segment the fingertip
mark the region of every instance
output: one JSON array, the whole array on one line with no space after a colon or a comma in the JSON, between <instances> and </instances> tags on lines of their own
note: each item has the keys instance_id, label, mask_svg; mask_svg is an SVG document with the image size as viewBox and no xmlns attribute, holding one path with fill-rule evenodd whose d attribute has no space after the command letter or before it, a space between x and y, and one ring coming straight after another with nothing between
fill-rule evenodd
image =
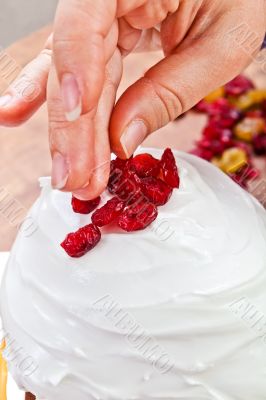
<instances>
[{"instance_id":1,"label":"fingertip","mask_svg":"<svg viewBox=\"0 0 266 400\"><path fill-rule=\"evenodd\" d=\"M10 101L12 100L12 96L10 94L6 94L0 97L0 110L3 107L7 106Z\"/></svg>"},{"instance_id":2,"label":"fingertip","mask_svg":"<svg viewBox=\"0 0 266 400\"><path fill-rule=\"evenodd\" d=\"M148 134L148 129L144 121L139 119L138 119L131 121L127 127L124 130L120 138L120 143L124 153L128 159L129 158L132 157L131 156L135 151L142 143L144 141Z\"/></svg>"},{"instance_id":3,"label":"fingertip","mask_svg":"<svg viewBox=\"0 0 266 400\"><path fill-rule=\"evenodd\" d=\"M139 82L128 89L121 97L117 103L112 114L110 124L110 137L111 149L119 158L128 159L142 143L151 131L149 121L146 114L146 109L147 97L142 96L142 94L139 90Z\"/></svg>"},{"instance_id":4,"label":"fingertip","mask_svg":"<svg viewBox=\"0 0 266 400\"><path fill-rule=\"evenodd\" d=\"M79 199L82 200L91 200L101 195L106 189L108 181L108 176L107 176L105 181L104 182L96 181L91 180L86 187L78 190L73 191L73 195Z\"/></svg>"},{"instance_id":5,"label":"fingertip","mask_svg":"<svg viewBox=\"0 0 266 400\"><path fill-rule=\"evenodd\" d=\"M4 94L0 99L0 125L7 126L17 126L22 124L28 120L35 112L40 106L43 102L43 100L39 102L34 102L32 103L26 102L21 98L17 96L9 94Z\"/></svg>"}]
</instances>

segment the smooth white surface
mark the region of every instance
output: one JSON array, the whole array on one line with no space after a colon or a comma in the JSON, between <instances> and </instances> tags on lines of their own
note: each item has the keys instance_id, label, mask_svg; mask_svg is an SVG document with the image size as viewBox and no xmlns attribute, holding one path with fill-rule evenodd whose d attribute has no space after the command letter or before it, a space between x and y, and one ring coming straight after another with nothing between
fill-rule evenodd
<instances>
[{"instance_id":1,"label":"smooth white surface","mask_svg":"<svg viewBox=\"0 0 266 400\"><path fill-rule=\"evenodd\" d=\"M80 259L70 259L59 246L66 234L89 222L90 217L74 214L71 209L70 195L51 190L49 180L42 181L43 189L42 195L29 214L39 227L35 233L27 237L21 232L13 249L4 283L1 304L6 329L28 354L38 360L39 368L36 373L27 378L11 363L13 373L20 385L48 400L174 400L252 400L265 400L266 386L266 371L265 367L266 347L255 331L248 326L232 312L229 305L244 297L266 316L266 223L265 210L246 193L216 168L195 157L176 153L181 179L181 189L175 192L167 205L159 209L159 218L148 230L127 234L112 228L95 249ZM98 300L108 295L161 346L175 363L175 367L166 374L160 374L140 353L130 346L124 334L117 328L114 313L104 315L105 302ZM162 240L156 228L162 221L174 231L168 240ZM156 157L162 153L154 151Z\"/></svg>"},{"instance_id":2,"label":"smooth white surface","mask_svg":"<svg viewBox=\"0 0 266 400\"><path fill-rule=\"evenodd\" d=\"M18 389L16 384L10 375L9 375L8 379L7 396L7 400L24 400L25 395L26 394ZM6 253L0 252L0 286L1 284L3 274L6 264L9 254L10 253ZM0 329L2 325L1 321L1 317L0 319Z\"/></svg>"}]
</instances>

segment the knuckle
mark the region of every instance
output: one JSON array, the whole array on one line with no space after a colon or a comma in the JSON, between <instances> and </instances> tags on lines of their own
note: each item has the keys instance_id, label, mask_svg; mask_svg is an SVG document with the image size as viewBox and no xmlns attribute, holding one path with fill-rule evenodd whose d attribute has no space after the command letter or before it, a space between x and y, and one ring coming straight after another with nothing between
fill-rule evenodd
<instances>
[{"instance_id":1,"label":"knuckle","mask_svg":"<svg viewBox=\"0 0 266 400\"><path fill-rule=\"evenodd\" d=\"M69 51L69 52L73 50L73 46L74 47L77 45L78 41L78 39L73 37L69 38L65 37L64 38L59 36L60 35L54 35L53 46L54 53L61 52L62 50L65 51Z\"/></svg>"},{"instance_id":2,"label":"knuckle","mask_svg":"<svg viewBox=\"0 0 266 400\"><path fill-rule=\"evenodd\" d=\"M153 93L156 102L158 102L161 113L161 118L163 123L171 121L177 118L181 114L185 111L184 103L181 97L177 91L173 88L167 85L162 82L158 82L150 77L145 77L146 81L150 87ZM157 113L158 111L156 108L155 110ZM160 113L158 113L159 118Z\"/></svg>"},{"instance_id":3,"label":"knuckle","mask_svg":"<svg viewBox=\"0 0 266 400\"><path fill-rule=\"evenodd\" d=\"M54 97L50 96L49 98L48 109L49 122L51 126L58 125L59 125L63 127L66 127L69 123L66 119L63 109L61 101L62 100L55 96Z\"/></svg>"}]
</instances>

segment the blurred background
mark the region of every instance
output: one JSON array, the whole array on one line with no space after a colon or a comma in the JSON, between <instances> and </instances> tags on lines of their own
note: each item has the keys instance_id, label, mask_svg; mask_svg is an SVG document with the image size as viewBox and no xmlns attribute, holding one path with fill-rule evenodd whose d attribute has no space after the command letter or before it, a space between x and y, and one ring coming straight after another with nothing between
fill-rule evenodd
<instances>
[{"instance_id":1,"label":"blurred background","mask_svg":"<svg viewBox=\"0 0 266 400\"><path fill-rule=\"evenodd\" d=\"M6 47L18 39L38 29L52 21L57 2L57 0L1 0L0 27L0 47Z\"/></svg>"},{"instance_id":2,"label":"blurred background","mask_svg":"<svg viewBox=\"0 0 266 400\"><path fill-rule=\"evenodd\" d=\"M9 251L16 236L19 224L23 219L40 192L38 181L38 177L50 175L51 163L48 142L48 123L46 106L44 105L30 120L21 126L12 128L0 126L0 147L1 151L0 160L0 251ZM57 0L1 0L0 27L0 52L15 64L17 68L16 73L23 69L25 65L35 57L42 48L51 30L49 26L53 20ZM189 111L185 116L150 136L143 145L163 148L168 146L177 149L188 151L194 147L194 141L200 138L202 129L206 122L206 116ZM127 57L124 62L124 74L119 91L118 96L131 84L135 81L152 65L159 61L163 55L159 52L142 54L134 54ZM254 80L258 87L265 88L266 84L265 71L258 62L254 62L245 73ZM5 91L9 82L0 75L0 95Z\"/></svg>"}]
</instances>

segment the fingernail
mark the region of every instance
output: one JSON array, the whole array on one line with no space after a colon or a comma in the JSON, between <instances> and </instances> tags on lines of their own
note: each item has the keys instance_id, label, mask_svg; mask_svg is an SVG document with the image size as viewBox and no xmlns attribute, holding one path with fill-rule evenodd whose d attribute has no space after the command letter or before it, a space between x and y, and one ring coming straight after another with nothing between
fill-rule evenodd
<instances>
[{"instance_id":1,"label":"fingernail","mask_svg":"<svg viewBox=\"0 0 266 400\"><path fill-rule=\"evenodd\" d=\"M4 107L5 106L11 101L12 97L11 95L3 95L5 96L1 96L0 99L0 107Z\"/></svg>"},{"instance_id":2,"label":"fingernail","mask_svg":"<svg viewBox=\"0 0 266 400\"><path fill-rule=\"evenodd\" d=\"M64 188L67 182L69 174L69 170L68 165L66 160L59 152L55 153L53 157L52 168L52 185L54 189L58 189L59 190Z\"/></svg>"},{"instance_id":3,"label":"fingernail","mask_svg":"<svg viewBox=\"0 0 266 400\"><path fill-rule=\"evenodd\" d=\"M142 120L136 120L131 122L125 130L120 139L120 142L122 146L127 157L130 157L141 143L142 143L148 134L148 130L146 125L145 124Z\"/></svg>"},{"instance_id":4,"label":"fingernail","mask_svg":"<svg viewBox=\"0 0 266 400\"><path fill-rule=\"evenodd\" d=\"M77 81L74 75L70 73L63 74L61 85L61 92L63 104L65 112L66 119L70 122L77 120L81 114L81 96L78 85Z\"/></svg>"}]
</instances>

